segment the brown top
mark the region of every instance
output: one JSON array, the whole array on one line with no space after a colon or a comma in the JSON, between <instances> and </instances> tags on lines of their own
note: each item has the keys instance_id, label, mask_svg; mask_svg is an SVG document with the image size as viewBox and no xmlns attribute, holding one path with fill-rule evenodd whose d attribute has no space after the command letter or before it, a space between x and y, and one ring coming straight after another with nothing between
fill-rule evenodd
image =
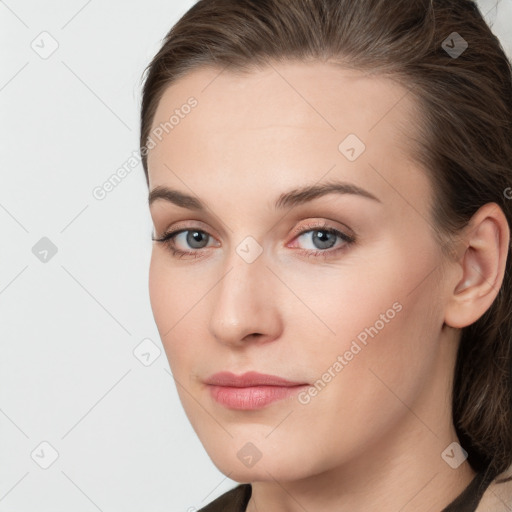
<instances>
[{"instance_id":1,"label":"brown top","mask_svg":"<svg viewBox=\"0 0 512 512\"><path fill-rule=\"evenodd\" d=\"M464 491L448 505L440 512L475 512L485 491L493 480L486 471L477 474ZM206 506L197 512L245 512L252 492L251 484L239 484L238 486L228 491Z\"/></svg>"}]
</instances>

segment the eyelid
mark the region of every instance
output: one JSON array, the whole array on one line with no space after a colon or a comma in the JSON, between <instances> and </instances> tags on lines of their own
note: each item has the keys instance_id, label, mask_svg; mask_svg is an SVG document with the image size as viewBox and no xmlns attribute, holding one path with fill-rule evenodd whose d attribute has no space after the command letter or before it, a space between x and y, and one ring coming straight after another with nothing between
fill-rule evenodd
<instances>
[{"instance_id":1,"label":"eyelid","mask_svg":"<svg viewBox=\"0 0 512 512\"><path fill-rule=\"evenodd\" d=\"M177 236L185 232L190 232L197 231L203 233L209 237L209 241L213 241L218 245L213 245L209 247L205 247L191 252L197 252L208 249L214 247L219 247L220 243L217 241L217 237L213 235L207 230L196 226L190 225L184 225L171 228L165 230L160 237L153 238L154 241L163 241L163 239L168 238L172 240L175 240Z\"/></svg>"},{"instance_id":2,"label":"eyelid","mask_svg":"<svg viewBox=\"0 0 512 512\"><path fill-rule=\"evenodd\" d=\"M301 225L296 228L292 231L292 235L295 237L309 231L314 230L326 230L333 229L339 231L343 231L345 235L351 238L355 238L355 235L351 229L346 225L342 224L343 228L338 228L331 224L332 221L321 219L316 222L309 220L306 225Z\"/></svg>"},{"instance_id":3,"label":"eyelid","mask_svg":"<svg viewBox=\"0 0 512 512\"><path fill-rule=\"evenodd\" d=\"M216 234L212 234L212 229L202 222L194 219L186 221L181 221L173 225L162 230L162 236L169 233L176 233L180 231L191 231L195 229L202 232L206 233L212 237L217 238Z\"/></svg>"}]
</instances>

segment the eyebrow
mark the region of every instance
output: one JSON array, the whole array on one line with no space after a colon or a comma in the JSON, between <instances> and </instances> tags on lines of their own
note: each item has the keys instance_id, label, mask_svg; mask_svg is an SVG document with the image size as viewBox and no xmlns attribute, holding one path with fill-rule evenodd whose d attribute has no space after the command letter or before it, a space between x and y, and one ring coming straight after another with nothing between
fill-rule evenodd
<instances>
[{"instance_id":1,"label":"eyebrow","mask_svg":"<svg viewBox=\"0 0 512 512\"><path fill-rule=\"evenodd\" d=\"M351 183L343 182L332 182L298 188L282 194L278 198L274 205L275 210L289 208L306 203L315 199L331 193L356 195L379 202L382 202L377 197L366 190ZM156 186L149 194L148 200L149 206L157 200L163 200L174 204L183 208L204 212L207 208L198 198L165 186Z\"/></svg>"}]
</instances>

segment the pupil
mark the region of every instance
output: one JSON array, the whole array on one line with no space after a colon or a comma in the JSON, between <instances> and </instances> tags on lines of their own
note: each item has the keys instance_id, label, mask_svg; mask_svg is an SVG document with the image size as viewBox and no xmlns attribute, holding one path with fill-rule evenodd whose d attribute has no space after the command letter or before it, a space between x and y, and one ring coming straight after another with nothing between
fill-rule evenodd
<instances>
[{"instance_id":1,"label":"pupil","mask_svg":"<svg viewBox=\"0 0 512 512\"><path fill-rule=\"evenodd\" d=\"M315 234L318 238L320 243L325 244L320 246L322 249L329 248L332 246L332 242L331 244L327 243L329 242L329 238L333 234L325 231L316 231Z\"/></svg>"},{"instance_id":2,"label":"pupil","mask_svg":"<svg viewBox=\"0 0 512 512\"><path fill-rule=\"evenodd\" d=\"M189 243L192 247L198 248L200 248L193 244L198 244L202 243L203 233L199 231L190 231L188 235L188 239Z\"/></svg>"}]
</instances>

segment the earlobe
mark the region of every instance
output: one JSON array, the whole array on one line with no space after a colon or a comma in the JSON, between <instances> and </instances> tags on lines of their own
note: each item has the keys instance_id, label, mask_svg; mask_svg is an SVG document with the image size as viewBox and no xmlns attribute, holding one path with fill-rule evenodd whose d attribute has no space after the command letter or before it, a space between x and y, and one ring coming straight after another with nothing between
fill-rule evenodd
<instances>
[{"instance_id":1,"label":"earlobe","mask_svg":"<svg viewBox=\"0 0 512 512\"><path fill-rule=\"evenodd\" d=\"M447 304L445 314L445 323L451 327L463 328L477 321L488 309L496 298L503 281L510 237L510 230L504 213L496 203L489 203L480 208L474 215L466 229L465 240L466 248L453 271L457 274L456 281ZM462 267L462 276L459 274Z\"/></svg>"}]
</instances>

